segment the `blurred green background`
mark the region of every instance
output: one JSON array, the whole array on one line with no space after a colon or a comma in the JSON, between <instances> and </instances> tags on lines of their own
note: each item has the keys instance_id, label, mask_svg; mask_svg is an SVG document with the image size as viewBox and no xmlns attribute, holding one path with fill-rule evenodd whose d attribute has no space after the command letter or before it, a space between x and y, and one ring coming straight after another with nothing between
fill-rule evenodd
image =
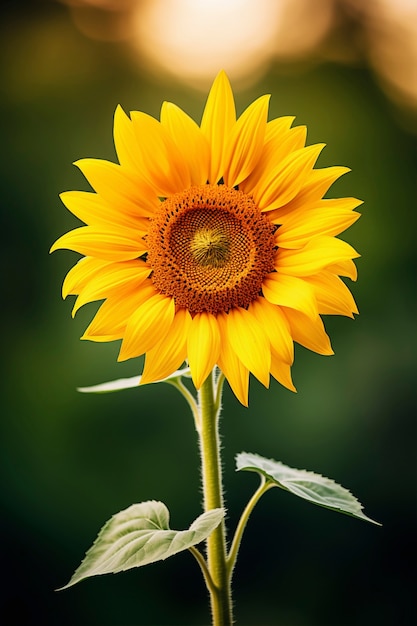
<instances>
[{"instance_id":1,"label":"blurred green background","mask_svg":"<svg viewBox=\"0 0 417 626\"><path fill-rule=\"evenodd\" d=\"M47 256L55 238L78 224L57 199L61 190L89 188L72 162L81 157L113 158L112 117L117 104L157 116L163 99L174 101L199 121L210 81L221 67L229 68L239 113L257 96L271 92L271 117L296 114L296 123L308 125L308 142L328 143L318 165L347 165L353 170L332 187L332 196L353 195L364 199L363 218L344 235L360 252L358 283L351 286L361 313L355 321L344 318L325 319L336 355L328 359L297 348L293 375L299 394L292 394L273 381L268 391L252 379L249 410L241 407L226 387L222 427L229 524L231 529L258 481L254 475L234 472L234 454L245 449L330 476L348 488L365 504L365 513L383 523L382 529L312 506L276 489L268 493L257 507L247 529L235 575L236 618L240 626L407 626L415 623L416 523L415 339L416 93L408 71L417 64L406 50L408 17L399 28L398 15L405 3L373 0L364 13L355 1L248 3L277 27L268 40L268 49L250 48L257 33L248 34L227 53L203 20L199 37L207 63L203 72L181 64L196 59L193 49L182 55L169 50L164 66L148 50L164 53L164 45L150 41L147 49L137 46L159 31L146 17L156 2L77 0L65 3L32 0L5 3L1 24L1 182L3 273L2 478L3 568L2 623L51 626L208 625L207 595L196 564L189 553L128 573L91 579L63 593L53 590L66 583L104 522L117 511L141 500L160 499L170 508L172 528L185 529L202 510L196 438L186 405L171 386L154 385L117 394L90 396L77 394L76 387L141 373L141 360L116 364L117 346L78 341L97 307L89 304L71 321L71 303L60 300L62 279L77 257L66 251ZM166 1L158 26L182 39L181 23L172 24L168 9L186 10L187 2ZM232 1L234 28L242 34L248 2ZM311 4L317 19L328 16L314 38ZM193 11L206 9L210 2L195 2ZM280 16L272 10L282 6L288 11ZM300 11L288 19L289 5ZM211 11L219 11L220 4L211 2Z\"/></svg>"}]
</instances>

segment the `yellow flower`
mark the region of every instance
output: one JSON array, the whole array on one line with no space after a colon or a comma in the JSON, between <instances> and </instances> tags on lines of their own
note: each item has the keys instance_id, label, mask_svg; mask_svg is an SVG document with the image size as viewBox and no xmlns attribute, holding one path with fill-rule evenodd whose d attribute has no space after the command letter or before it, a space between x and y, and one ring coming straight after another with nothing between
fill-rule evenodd
<instances>
[{"instance_id":1,"label":"yellow flower","mask_svg":"<svg viewBox=\"0 0 417 626\"><path fill-rule=\"evenodd\" d=\"M324 144L305 147L306 127L291 128L294 117L283 117L267 122L269 95L258 98L236 119L233 94L226 74L220 71L210 91L200 127L174 103L163 103L160 122L142 112L131 112L130 118L118 107L115 114L114 139L119 164L97 159L84 159L76 163L90 183L95 192L67 191L60 196L68 209L86 224L60 237L51 249L68 248L85 256L68 272L63 285L63 296L78 295L73 313L88 302L104 300L82 338L97 341L122 340L119 356L120 361L146 354L142 382L147 383L166 378L188 360L195 388L200 387L216 363L223 372L238 399L246 406L250 371L267 387L271 375L290 390L295 390L291 377L294 341L320 354L333 354L320 314L352 315L358 312L353 297L339 276L356 280L356 269L352 259L359 256L351 246L335 237L360 217L354 210L361 202L353 198L322 199L332 183L349 169L343 167L313 168Z\"/></svg>"}]
</instances>

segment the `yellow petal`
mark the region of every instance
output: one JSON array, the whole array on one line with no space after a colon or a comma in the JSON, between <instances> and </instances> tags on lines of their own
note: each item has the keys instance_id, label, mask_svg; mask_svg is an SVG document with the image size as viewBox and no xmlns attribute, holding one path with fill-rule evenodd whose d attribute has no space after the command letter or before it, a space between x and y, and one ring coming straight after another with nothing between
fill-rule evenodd
<instances>
[{"instance_id":1,"label":"yellow petal","mask_svg":"<svg viewBox=\"0 0 417 626\"><path fill-rule=\"evenodd\" d=\"M52 246L50 252L60 249L67 249L72 250L86 256L97 257L104 260L115 261L122 261L136 258L147 252L147 245L138 233L136 239L134 232L122 229L118 232L102 229L100 230L89 226L85 226L73 230L60 237Z\"/></svg>"},{"instance_id":2,"label":"yellow petal","mask_svg":"<svg viewBox=\"0 0 417 626\"><path fill-rule=\"evenodd\" d=\"M330 199L322 200L320 206L312 207L308 209L299 209L294 211L283 220L281 225L276 234L276 242L279 247L290 248L294 249L303 247L311 238L320 235L334 236L339 234L353 224L361 215L352 210L362 202L353 198L341 198L339 199Z\"/></svg>"},{"instance_id":3,"label":"yellow petal","mask_svg":"<svg viewBox=\"0 0 417 626\"><path fill-rule=\"evenodd\" d=\"M125 227L131 229L139 230L144 233L148 230L149 221L147 217L140 216L138 207L135 207L136 211L134 215L130 214L124 210L123 203L111 205L96 193L79 191L70 191L60 194L60 198L69 211L86 224L98 227L112 227L121 228Z\"/></svg>"},{"instance_id":4,"label":"yellow petal","mask_svg":"<svg viewBox=\"0 0 417 626\"><path fill-rule=\"evenodd\" d=\"M81 159L73 164L79 168L95 191L107 202L112 206L116 207L120 206L122 211L134 216L137 215L146 217L153 216L159 205L159 201L158 196L148 183L143 178L138 176L116 164L104 160L94 159Z\"/></svg>"},{"instance_id":5,"label":"yellow petal","mask_svg":"<svg viewBox=\"0 0 417 626\"><path fill-rule=\"evenodd\" d=\"M265 143L260 157L255 167L247 179L242 183L241 188L245 193L252 193L252 190L259 186L271 170L277 168L291 153L304 147L306 138L306 127L303 126L287 129L286 125L278 124L270 130L270 125L281 120L286 118L279 118L267 124L267 130L265 134ZM294 118L287 118L292 120Z\"/></svg>"},{"instance_id":6,"label":"yellow petal","mask_svg":"<svg viewBox=\"0 0 417 626\"><path fill-rule=\"evenodd\" d=\"M188 342L187 346L188 360L194 385L198 389L199 389L213 368L217 361L220 353L220 333L216 318L211 314L204 312L195 315L190 326L188 334Z\"/></svg>"},{"instance_id":7,"label":"yellow petal","mask_svg":"<svg viewBox=\"0 0 417 626\"><path fill-rule=\"evenodd\" d=\"M65 278L62 287L62 296L64 300L69 295L73 295L78 294L83 287L93 278L95 274L101 271L103 267L111 264L111 262L91 257L83 257L70 269Z\"/></svg>"},{"instance_id":8,"label":"yellow petal","mask_svg":"<svg viewBox=\"0 0 417 626\"><path fill-rule=\"evenodd\" d=\"M142 355L155 346L159 341L163 339L168 332L172 324L175 313L175 304L173 299L160 294L156 294L142 303L129 319L126 328L118 359L118 361L122 361Z\"/></svg>"},{"instance_id":9,"label":"yellow petal","mask_svg":"<svg viewBox=\"0 0 417 626\"><path fill-rule=\"evenodd\" d=\"M207 140L211 149L210 167L209 171L208 182L213 184L217 183L222 176L224 167L226 146L233 126L236 120L236 115L233 94L228 78L224 71L221 71L216 78L212 86L208 96L201 123L201 129Z\"/></svg>"},{"instance_id":10,"label":"yellow petal","mask_svg":"<svg viewBox=\"0 0 417 626\"><path fill-rule=\"evenodd\" d=\"M266 95L259 98L249 106L239 118L233 128L228 141L224 173L224 181L228 186L233 187L240 184L251 172L260 158L263 149L270 96Z\"/></svg>"},{"instance_id":11,"label":"yellow petal","mask_svg":"<svg viewBox=\"0 0 417 626\"><path fill-rule=\"evenodd\" d=\"M226 314L222 314L217 315L217 319L220 331L221 339L221 352L217 364L224 374L233 392L237 398L244 406L248 406L249 370L245 367L231 347L227 330L227 325Z\"/></svg>"},{"instance_id":12,"label":"yellow petal","mask_svg":"<svg viewBox=\"0 0 417 626\"><path fill-rule=\"evenodd\" d=\"M161 111L161 124L169 133L178 150L181 154L189 170L191 183L194 185L202 185L206 183L209 175L209 146L206 138L197 124L181 109L172 103L164 102Z\"/></svg>"},{"instance_id":13,"label":"yellow petal","mask_svg":"<svg viewBox=\"0 0 417 626\"><path fill-rule=\"evenodd\" d=\"M297 310L283 307L283 310L289 322L292 336L294 341L315 352L324 355L329 355L333 354L329 338L325 331L323 323L319 316L313 320Z\"/></svg>"},{"instance_id":14,"label":"yellow petal","mask_svg":"<svg viewBox=\"0 0 417 626\"><path fill-rule=\"evenodd\" d=\"M275 167L266 172L264 176L256 187L252 191L257 206L263 211L268 211L282 206L294 198L300 190L307 177L311 171L320 153L325 144L317 144L293 152Z\"/></svg>"},{"instance_id":15,"label":"yellow petal","mask_svg":"<svg viewBox=\"0 0 417 626\"><path fill-rule=\"evenodd\" d=\"M262 284L262 291L267 301L275 305L284 306L298 310L304 313L314 319L318 314L317 306L314 289L302 279L294 276L274 272L267 275Z\"/></svg>"},{"instance_id":16,"label":"yellow petal","mask_svg":"<svg viewBox=\"0 0 417 626\"><path fill-rule=\"evenodd\" d=\"M172 324L167 335L162 339L151 349L147 351L141 380L141 384L144 384L161 380L165 378L177 370L186 359L187 355L187 341L189 328L192 320L188 311L182 308L177 311Z\"/></svg>"},{"instance_id":17,"label":"yellow petal","mask_svg":"<svg viewBox=\"0 0 417 626\"><path fill-rule=\"evenodd\" d=\"M261 324L254 315L247 310L242 308L236 308L230 310L227 316L227 330L231 346L240 360L255 376L261 383L268 387L269 383L269 376L271 357L270 343L266 334Z\"/></svg>"},{"instance_id":18,"label":"yellow petal","mask_svg":"<svg viewBox=\"0 0 417 626\"><path fill-rule=\"evenodd\" d=\"M79 339L84 340L92 341L98 343L105 343L122 339L122 333L106 334L100 334L98 335L90 334L86 331Z\"/></svg>"},{"instance_id":19,"label":"yellow petal","mask_svg":"<svg viewBox=\"0 0 417 626\"><path fill-rule=\"evenodd\" d=\"M325 236L316 237L310 241L301 249L291 250L279 249L276 256L276 267L279 272L285 274L302 277L312 275L333 264L338 262L352 259L360 256L349 244L337 238Z\"/></svg>"},{"instance_id":20,"label":"yellow petal","mask_svg":"<svg viewBox=\"0 0 417 626\"><path fill-rule=\"evenodd\" d=\"M130 114L140 150L141 168L141 173L160 197L165 197L182 191L190 186L190 173L184 160L167 131L160 122L143 112L134 111Z\"/></svg>"},{"instance_id":21,"label":"yellow petal","mask_svg":"<svg viewBox=\"0 0 417 626\"><path fill-rule=\"evenodd\" d=\"M278 382L291 391L296 392L296 389L293 383L291 375L291 366L287 363L283 361L273 352L271 356L271 374Z\"/></svg>"},{"instance_id":22,"label":"yellow petal","mask_svg":"<svg viewBox=\"0 0 417 626\"><path fill-rule=\"evenodd\" d=\"M117 294L106 300L99 308L95 316L83 335L81 339L86 339L94 341L107 341L105 337L110 336L117 339L122 338L126 328L127 323L132 314L140 307L143 302L149 299L157 293L150 280L141 284L136 293L131 290L130 286L125 286L118 291Z\"/></svg>"},{"instance_id":23,"label":"yellow petal","mask_svg":"<svg viewBox=\"0 0 417 626\"><path fill-rule=\"evenodd\" d=\"M283 117L276 118L268 122L267 125L265 135L265 147L270 141L273 142L283 140L283 139L289 131L292 124L295 119L295 116L281 116Z\"/></svg>"},{"instance_id":24,"label":"yellow petal","mask_svg":"<svg viewBox=\"0 0 417 626\"><path fill-rule=\"evenodd\" d=\"M115 110L114 121L114 142L119 163L125 168L135 172L140 173L141 167L140 151L135 132L131 121L119 104Z\"/></svg>"},{"instance_id":25,"label":"yellow petal","mask_svg":"<svg viewBox=\"0 0 417 626\"><path fill-rule=\"evenodd\" d=\"M325 168L315 169L310 172L308 179L303 186L297 199L297 205L306 204L312 199L317 199L322 198L336 180L345 174L350 172L350 168L342 166L333 166Z\"/></svg>"},{"instance_id":26,"label":"yellow petal","mask_svg":"<svg viewBox=\"0 0 417 626\"><path fill-rule=\"evenodd\" d=\"M357 269L355 263L350 259L342 261L329 265L326 269L330 272L341 276L350 278L353 282L357 280Z\"/></svg>"},{"instance_id":27,"label":"yellow petal","mask_svg":"<svg viewBox=\"0 0 417 626\"><path fill-rule=\"evenodd\" d=\"M344 315L353 318L354 314L358 313L357 306L351 293L343 281L337 276L326 271L324 271L305 279L314 289L320 315L321 314L333 314Z\"/></svg>"},{"instance_id":28,"label":"yellow petal","mask_svg":"<svg viewBox=\"0 0 417 626\"><path fill-rule=\"evenodd\" d=\"M260 297L253 301L249 307L249 311L253 314L260 323L265 331L270 342L271 352L276 354L282 361L288 364L292 364L294 359L294 352L293 341L290 332L290 328L287 320L284 314L279 307L272 304L264 298Z\"/></svg>"},{"instance_id":29,"label":"yellow petal","mask_svg":"<svg viewBox=\"0 0 417 626\"><path fill-rule=\"evenodd\" d=\"M125 285L130 287L133 293L136 291L144 280L149 276L151 269L145 262L138 260L134 260L121 263L112 263L108 264L91 276L88 282L79 291L79 295L72 311L73 316L86 303L110 297L117 294Z\"/></svg>"},{"instance_id":30,"label":"yellow petal","mask_svg":"<svg viewBox=\"0 0 417 626\"><path fill-rule=\"evenodd\" d=\"M125 330L128 319L137 308L151 295L155 293L155 289L149 289L147 284L152 282L148 281L142 285L136 294L132 294L130 287L125 287L118 292L117 296L113 296L102 303L98 309L94 317L81 338L93 341L107 341L106 337L111 336L115 339L121 339Z\"/></svg>"},{"instance_id":31,"label":"yellow petal","mask_svg":"<svg viewBox=\"0 0 417 626\"><path fill-rule=\"evenodd\" d=\"M287 216L291 216L295 210L304 208L321 201L323 196L337 179L351 170L341 166L327 167L329 168L312 169L295 197L287 203L281 207L268 213L269 219L274 223L282 223L283 218Z\"/></svg>"}]
</instances>

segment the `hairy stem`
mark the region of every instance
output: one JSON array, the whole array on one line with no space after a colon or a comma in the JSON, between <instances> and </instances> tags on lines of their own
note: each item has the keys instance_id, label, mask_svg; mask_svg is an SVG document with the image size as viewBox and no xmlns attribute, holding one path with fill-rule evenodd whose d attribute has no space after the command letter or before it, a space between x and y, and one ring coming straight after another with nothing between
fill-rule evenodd
<instances>
[{"instance_id":1,"label":"hairy stem","mask_svg":"<svg viewBox=\"0 0 417 626\"><path fill-rule=\"evenodd\" d=\"M219 422L221 385L223 381L219 379L216 384L213 371L203 384L199 392L199 401L200 419L199 430L204 501L204 511L224 507L223 497L219 434L218 430ZM231 626L233 622L230 579L227 568L226 535L224 519L207 539L207 556L208 570L215 589L209 589L211 604L213 626Z\"/></svg>"}]
</instances>

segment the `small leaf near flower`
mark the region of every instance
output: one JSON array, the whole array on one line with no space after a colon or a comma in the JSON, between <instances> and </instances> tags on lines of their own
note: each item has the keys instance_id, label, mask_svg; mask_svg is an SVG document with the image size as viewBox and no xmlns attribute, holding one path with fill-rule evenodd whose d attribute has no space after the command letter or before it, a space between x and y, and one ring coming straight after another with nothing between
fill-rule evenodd
<instances>
[{"instance_id":1,"label":"small leaf near flower","mask_svg":"<svg viewBox=\"0 0 417 626\"><path fill-rule=\"evenodd\" d=\"M136 377L124 378L87 387L80 387L76 390L83 393L108 393L137 387L140 384L142 376L134 376ZM190 370L188 367L181 370L177 370L167 377L158 381L153 382L169 382L176 378L186 377L190 377Z\"/></svg>"},{"instance_id":2,"label":"small leaf near flower","mask_svg":"<svg viewBox=\"0 0 417 626\"><path fill-rule=\"evenodd\" d=\"M241 453L236 456L236 470L254 471L264 476L269 483L322 507L340 512L378 525L382 525L366 516L362 511L363 507L359 501L346 489L332 480L310 471L294 469L274 460L265 458L257 454Z\"/></svg>"},{"instance_id":3,"label":"small leaf near flower","mask_svg":"<svg viewBox=\"0 0 417 626\"><path fill-rule=\"evenodd\" d=\"M77 583L86 578L98 575L123 571L165 559L198 544L207 538L220 523L224 516L224 509L213 509L202 514L193 522L188 530L182 531L169 530L169 511L163 503L158 501L148 501L139 504L135 504L113 516L103 527L93 545L86 554L85 558L70 580L68 584L58 590L63 590Z\"/></svg>"}]
</instances>

